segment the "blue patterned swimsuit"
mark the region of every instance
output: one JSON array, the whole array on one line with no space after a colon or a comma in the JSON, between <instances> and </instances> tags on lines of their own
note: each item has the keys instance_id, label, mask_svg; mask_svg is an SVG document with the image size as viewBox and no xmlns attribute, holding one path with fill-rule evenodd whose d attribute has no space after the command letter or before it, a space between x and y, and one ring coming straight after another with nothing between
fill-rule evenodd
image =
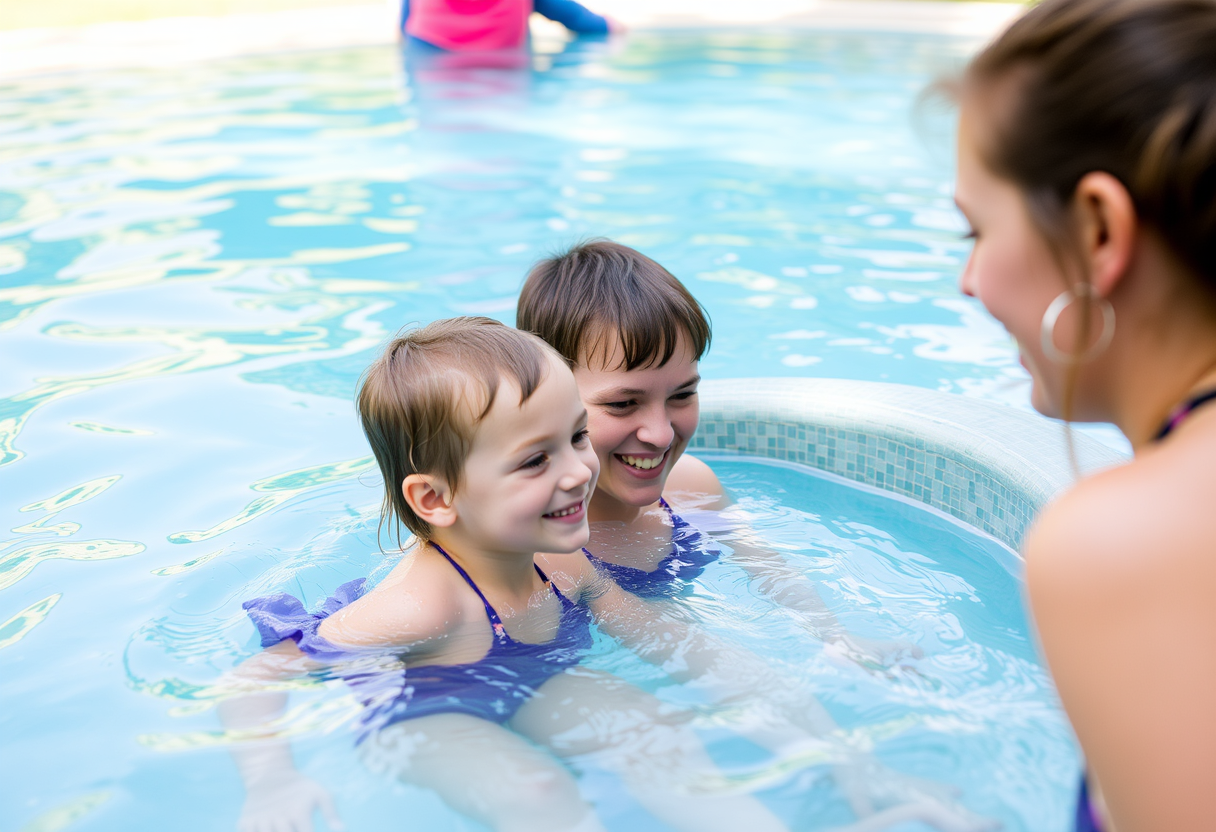
<instances>
[{"instance_id":1,"label":"blue patterned swimsuit","mask_svg":"<svg viewBox=\"0 0 1216 832\"><path fill-rule=\"evenodd\" d=\"M243 605L258 630L264 648L291 638L305 655L334 666L334 672L352 688L365 706L360 743L372 732L397 722L443 713L466 714L500 724L507 722L545 681L578 664L592 642L589 613L586 608L567 599L536 566L537 573L550 587L562 606L557 634L550 641L538 645L512 639L495 610L465 571L441 548L432 543L481 599L494 636L491 645L484 658L467 664L385 668L377 665L370 651L339 647L318 634L318 627L326 618L366 594L366 578L342 584L317 613L309 613L297 598L282 594L253 599Z\"/></svg>"},{"instance_id":2,"label":"blue patterned swimsuit","mask_svg":"<svg viewBox=\"0 0 1216 832\"><path fill-rule=\"evenodd\" d=\"M660 504L667 513L672 523L672 552L662 559L654 570L647 571L601 560L584 547L583 553L596 568L606 573L623 589L639 597L650 599L674 597L687 594L691 591L693 581L701 575L706 567L720 558L722 550L707 541L707 537L673 511L665 500L660 497Z\"/></svg>"}]
</instances>

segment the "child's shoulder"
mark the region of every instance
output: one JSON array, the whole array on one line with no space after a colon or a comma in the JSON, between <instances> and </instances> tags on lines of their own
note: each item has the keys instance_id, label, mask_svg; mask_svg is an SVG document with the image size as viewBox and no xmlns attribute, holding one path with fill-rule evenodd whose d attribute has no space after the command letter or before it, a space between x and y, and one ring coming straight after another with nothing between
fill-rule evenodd
<instances>
[{"instance_id":1,"label":"child's shoulder","mask_svg":"<svg viewBox=\"0 0 1216 832\"><path fill-rule=\"evenodd\" d=\"M377 586L354 602L331 615L321 626L322 634L327 640L336 644L367 648L394 648L417 647L441 640L463 625L466 614L467 599L461 591L463 585L448 564L427 555L426 549L408 555Z\"/></svg>"}]
</instances>

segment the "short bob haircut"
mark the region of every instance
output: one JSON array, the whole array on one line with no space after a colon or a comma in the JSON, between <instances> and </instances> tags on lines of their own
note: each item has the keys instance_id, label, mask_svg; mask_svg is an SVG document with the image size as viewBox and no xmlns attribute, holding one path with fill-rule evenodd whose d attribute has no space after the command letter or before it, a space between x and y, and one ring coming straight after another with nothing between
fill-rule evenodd
<instances>
[{"instance_id":1,"label":"short bob haircut","mask_svg":"<svg viewBox=\"0 0 1216 832\"><path fill-rule=\"evenodd\" d=\"M385 492L379 528L388 523L400 546L400 524L425 543L433 533L431 526L416 515L405 500L401 485L412 473L440 476L453 492L457 489L478 426L493 406L499 387L504 381L519 387L521 405L528 400L545 378L554 351L538 337L483 317L461 317L436 321L424 327L399 333L363 374L357 397L357 408L362 426L384 479Z\"/></svg>"},{"instance_id":2,"label":"short bob haircut","mask_svg":"<svg viewBox=\"0 0 1216 832\"><path fill-rule=\"evenodd\" d=\"M540 336L572 364L587 366L594 359L606 365L619 337L624 356L620 366L607 369L632 369L665 366L678 347L681 334L685 336L695 358L699 360L710 346L711 328L705 309L670 272L638 251L607 239L595 239L580 244L559 255L540 261L532 268L523 286L517 308L517 327Z\"/></svg>"}]
</instances>

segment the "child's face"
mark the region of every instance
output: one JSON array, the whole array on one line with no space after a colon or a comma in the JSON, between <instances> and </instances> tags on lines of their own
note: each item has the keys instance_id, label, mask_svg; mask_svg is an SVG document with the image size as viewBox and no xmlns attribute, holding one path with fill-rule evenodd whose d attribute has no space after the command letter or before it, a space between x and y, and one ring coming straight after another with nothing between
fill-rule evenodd
<instances>
[{"instance_id":1,"label":"child's face","mask_svg":"<svg viewBox=\"0 0 1216 832\"><path fill-rule=\"evenodd\" d=\"M698 363L686 338L682 335L677 348L667 363L660 367L646 367L630 370L619 368L622 358L619 341L606 361L593 360L592 366L576 366L574 373L581 396L588 409L591 440L599 460L601 472L596 494L596 517L612 514L612 501L628 506L639 507L653 504L660 498L669 473L696 430L699 418L697 387L699 382Z\"/></svg>"},{"instance_id":2,"label":"child's face","mask_svg":"<svg viewBox=\"0 0 1216 832\"><path fill-rule=\"evenodd\" d=\"M520 406L518 386L503 380L492 408L478 427L453 503L463 532L488 551L510 553L573 552L588 542L587 506L600 466L587 435L587 414L570 371L558 358L551 358L546 377L530 398Z\"/></svg>"}]
</instances>

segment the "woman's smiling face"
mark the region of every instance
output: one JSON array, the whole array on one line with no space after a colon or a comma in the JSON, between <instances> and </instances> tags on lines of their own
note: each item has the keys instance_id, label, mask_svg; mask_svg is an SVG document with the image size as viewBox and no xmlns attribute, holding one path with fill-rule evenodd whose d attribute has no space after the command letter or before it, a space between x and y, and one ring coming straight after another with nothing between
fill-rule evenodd
<instances>
[{"instance_id":1,"label":"woman's smiling face","mask_svg":"<svg viewBox=\"0 0 1216 832\"><path fill-rule=\"evenodd\" d=\"M1043 316L1051 302L1069 285L1041 232L1033 225L1023 193L1013 184L991 172L981 156L976 109L965 103L960 114L957 179L955 201L971 226L974 246L960 279L961 292L979 300L1016 340L1022 362L1034 380L1031 401L1036 410L1050 416L1060 416L1064 372L1042 352L1040 333ZM1058 348L1070 349L1071 316L1060 328L1056 341Z\"/></svg>"},{"instance_id":2,"label":"woman's smiling face","mask_svg":"<svg viewBox=\"0 0 1216 832\"><path fill-rule=\"evenodd\" d=\"M664 365L624 370L619 341L601 362L598 356L591 358L591 366L579 365L573 370L581 398L587 408L591 442L600 461L600 477L591 502L591 520L627 518L632 510L654 504L661 497L668 475L695 432L699 418L697 387L699 383L698 362L686 337L681 335L676 350Z\"/></svg>"}]
</instances>

